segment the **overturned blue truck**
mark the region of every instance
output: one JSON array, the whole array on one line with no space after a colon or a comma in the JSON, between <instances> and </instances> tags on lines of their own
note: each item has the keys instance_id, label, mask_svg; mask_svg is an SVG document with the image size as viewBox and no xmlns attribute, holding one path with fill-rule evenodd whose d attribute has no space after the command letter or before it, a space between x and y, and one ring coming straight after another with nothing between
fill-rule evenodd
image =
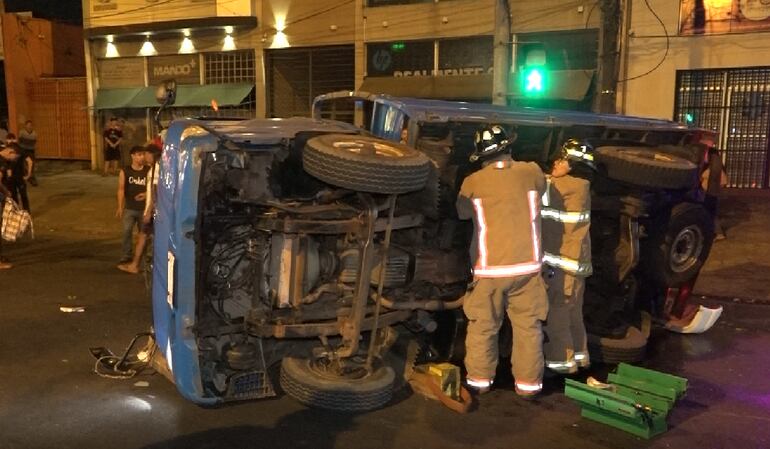
<instances>
[{"instance_id":1,"label":"overturned blue truck","mask_svg":"<svg viewBox=\"0 0 770 449\"><path fill-rule=\"evenodd\" d=\"M543 162L570 137L593 144L598 171L592 178L592 232L594 273L588 280L584 310L592 360L610 363L642 360L654 317L683 332L705 330L716 320L716 313L687 306L687 296L710 250L714 234L713 219L701 182L713 134L674 122L609 115L400 98L356 92L338 92L316 98L312 118L239 120L187 119L172 121L165 139L156 209L152 289L155 338L168 376L187 399L203 405L273 396L278 384L290 396L307 405L346 411L363 411L387 405L400 378L418 358L462 361L464 326L462 299L471 273L468 255L472 224L458 220L453 205L463 178L480 167L469 161L475 131L483 124L499 124L518 137L512 147L516 159ZM503 331L501 345L511 344Z\"/></svg>"}]
</instances>

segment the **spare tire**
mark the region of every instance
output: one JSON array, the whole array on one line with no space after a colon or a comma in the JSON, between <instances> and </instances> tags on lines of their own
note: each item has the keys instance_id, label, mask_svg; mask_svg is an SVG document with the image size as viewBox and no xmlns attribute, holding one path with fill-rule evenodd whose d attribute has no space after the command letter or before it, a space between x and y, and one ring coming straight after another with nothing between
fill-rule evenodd
<instances>
[{"instance_id":1,"label":"spare tire","mask_svg":"<svg viewBox=\"0 0 770 449\"><path fill-rule=\"evenodd\" d=\"M323 365L317 361L309 358L285 357L281 364L280 384L285 393L302 404L313 407L345 412L361 412L377 409L387 404L392 398L394 388L395 376L394 370L390 367L385 365L376 366L373 371L357 378L339 376L324 369Z\"/></svg>"},{"instance_id":2,"label":"spare tire","mask_svg":"<svg viewBox=\"0 0 770 449\"><path fill-rule=\"evenodd\" d=\"M698 167L693 163L681 157L675 156L667 152L653 148L608 146L595 149L595 157L597 164L603 165L609 178L622 182L645 188L662 189L677 189L690 188L696 184Z\"/></svg>"},{"instance_id":3,"label":"spare tire","mask_svg":"<svg viewBox=\"0 0 770 449\"><path fill-rule=\"evenodd\" d=\"M328 184L352 190L385 194L400 194L420 190L425 186L428 177L430 160L424 154L408 146L372 137L342 134L326 134L309 139L303 153L303 164L305 171Z\"/></svg>"},{"instance_id":4,"label":"spare tire","mask_svg":"<svg viewBox=\"0 0 770 449\"><path fill-rule=\"evenodd\" d=\"M603 337L596 335L588 334L588 348L591 361L609 364L624 363L633 363L642 361L645 357L651 329L652 320L650 315L646 313L642 313L641 322L639 326L629 326L623 338L615 338Z\"/></svg>"}]
</instances>

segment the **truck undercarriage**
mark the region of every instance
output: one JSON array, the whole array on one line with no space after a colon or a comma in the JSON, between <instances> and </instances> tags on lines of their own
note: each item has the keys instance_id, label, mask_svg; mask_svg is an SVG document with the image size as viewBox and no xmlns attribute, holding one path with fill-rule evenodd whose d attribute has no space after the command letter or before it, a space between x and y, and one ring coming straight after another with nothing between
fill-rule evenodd
<instances>
[{"instance_id":1,"label":"truck undercarriage","mask_svg":"<svg viewBox=\"0 0 770 449\"><path fill-rule=\"evenodd\" d=\"M443 136L426 136L413 148L359 135L301 133L276 145L222 145L214 152L204 153L196 234L198 253L196 327L202 382L207 395L232 401L274 395L270 367L282 360L281 385L287 393L306 404L345 410L368 410L389 402L396 373L384 360L400 333L434 336L428 342L434 356L462 360L462 321L457 315L438 312L459 309L470 274L468 251L473 225L456 219L454 199L464 176L476 168L467 164L467 126L457 126ZM589 280L585 311L593 358L609 362L642 358L650 325L642 311L655 313L673 272L661 277L638 262L643 255L660 264L678 256L682 277L693 277L709 247L675 249L681 233L710 244L708 218L701 206L687 201L691 193L684 189L666 191L595 180L592 232L595 273ZM666 225L684 213L681 229Z\"/></svg>"}]
</instances>

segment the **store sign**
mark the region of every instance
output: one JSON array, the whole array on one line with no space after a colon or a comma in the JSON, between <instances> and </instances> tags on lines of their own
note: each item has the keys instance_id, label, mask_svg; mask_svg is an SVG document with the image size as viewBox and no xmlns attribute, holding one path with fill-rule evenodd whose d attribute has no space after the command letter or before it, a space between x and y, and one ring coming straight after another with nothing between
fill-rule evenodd
<instances>
[{"instance_id":1,"label":"store sign","mask_svg":"<svg viewBox=\"0 0 770 449\"><path fill-rule=\"evenodd\" d=\"M148 76L150 85L156 85L165 80L173 79L180 84L200 84L200 72L199 59L198 55L180 55L176 56L168 56L150 57L148 60Z\"/></svg>"},{"instance_id":2,"label":"store sign","mask_svg":"<svg viewBox=\"0 0 770 449\"><path fill-rule=\"evenodd\" d=\"M680 22L679 35L715 34L754 31L765 31L770 30L770 0L723 0L719 1L697 0L680 0Z\"/></svg>"},{"instance_id":3,"label":"store sign","mask_svg":"<svg viewBox=\"0 0 770 449\"><path fill-rule=\"evenodd\" d=\"M113 88L140 87L144 86L144 58L138 57L132 58L121 58L101 59L97 61L97 65L99 84L99 88Z\"/></svg>"},{"instance_id":4,"label":"store sign","mask_svg":"<svg viewBox=\"0 0 770 449\"><path fill-rule=\"evenodd\" d=\"M410 77L415 73L425 73L430 74L434 67L434 41L412 41L408 42L396 42L367 44L367 76L403 76L406 71Z\"/></svg>"},{"instance_id":5,"label":"store sign","mask_svg":"<svg viewBox=\"0 0 770 449\"><path fill-rule=\"evenodd\" d=\"M438 40L438 70L434 66L434 52L436 47L434 41L415 41L368 44L367 49L368 58L367 71L367 76L381 77L386 76L399 77L479 75L493 72L493 41L491 36L481 36L469 38Z\"/></svg>"},{"instance_id":6,"label":"store sign","mask_svg":"<svg viewBox=\"0 0 770 449\"><path fill-rule=\"evenodd\" d=\"M492 68L486 69L486 70L482 67L464 67L460 68L431 70L413 70L393 71L393 77L427 76L446 76L469 75L478 75L486 73L492 73Z\"/></svg>"}]
</instances>

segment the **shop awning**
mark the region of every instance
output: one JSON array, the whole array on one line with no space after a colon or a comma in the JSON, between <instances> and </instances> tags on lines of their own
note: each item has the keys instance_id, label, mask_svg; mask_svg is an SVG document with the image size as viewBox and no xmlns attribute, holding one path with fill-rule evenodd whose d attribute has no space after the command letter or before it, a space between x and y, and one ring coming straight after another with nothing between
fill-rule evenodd
<instances>
[{"instance_id":1,"label":"shop awning","mask_svg":"<svg viewBox=\"0 0 770 449\"><path fill-rule=\"evenodd\" d=\"M213 98L219 106L231 106L240 104L250 93L255 86L249 83L235 83L231 84L191 85L178 85L176 101L173 107L201 107L210 106ZM155 96L156 87L146 87L142 88L100 89L97 93L95 105L96 109L141 108L153 108L158 106Z\"/></svg>"},{"instance_id":2,"label":"shop awning","mask_svg":"<svg viewBox=\"0 0 770 449\"><path fill-rule=\"evenodd\" d=\"M129 107L133 99L141 92L143 88L116 88L112 89L98 89L94 105L96 109L116 109Z\"/></svg>"},{"instance_id":3,"label":"shop awning","mask_svg":"<svg viewBox=\"0 0 770 449\"><path fill-rule=\"evenodd\" d=\"M479 100L490 100L492 96L493 79L491 74L482 74L480 75L433 76L387 77L367 77L359 90L366 92L380 94L388 94L398 97L410 97L434 99L456 99Z\"/></svg>"},{"instance_id":4,"label":"shop awning","mask_svg":"<svg viewBox=\"0 0 770 449\"><path fill-rule=\"evenodd\" d=\"M178 86L175 107L211 106L211 100L215 100L219 106L231 106L240 104L250 93L255 88L254 84L247 84L217 84L194 86L184 85Z\"/></svg>"}]
</instances>

